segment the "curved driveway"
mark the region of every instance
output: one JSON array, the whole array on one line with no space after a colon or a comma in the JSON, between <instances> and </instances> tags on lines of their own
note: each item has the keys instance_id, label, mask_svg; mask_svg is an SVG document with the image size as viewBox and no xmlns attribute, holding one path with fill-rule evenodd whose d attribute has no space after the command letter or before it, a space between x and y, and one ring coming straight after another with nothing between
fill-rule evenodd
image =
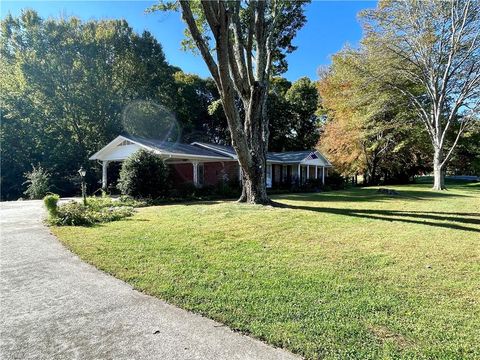
<instances>
[{"instance_id":1,"label":"curved driveway","mask_svg":"<svg viewBox=\"0 0 480 360\"><path fill-rule=\"evenodd\" d=\"M167 304L162 301L135 291L129 285L106 274L83 262L63 247L42 223L44 212L40 201L1 202L0 267L0 359L11 359L232 359L297 359L291 353L272 348L261 342L231 331L218 323Z\"/></svg>"}]
</instances>

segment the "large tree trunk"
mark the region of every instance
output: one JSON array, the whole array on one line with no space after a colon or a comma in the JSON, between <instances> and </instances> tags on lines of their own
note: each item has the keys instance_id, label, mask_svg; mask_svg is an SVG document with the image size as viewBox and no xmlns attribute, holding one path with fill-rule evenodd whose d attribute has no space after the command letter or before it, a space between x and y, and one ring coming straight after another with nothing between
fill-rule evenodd
<instances>
[{"instance_id":1,"label":"large tree trunk","mask_svg":"<svg viewBox=\"0 0 480 360\"><path fill-rule=\"evenodd\" d=\"M252 176L252 180L245 178L243 185L242 194L238 201L243 202L254 204L268 204L271 202L267 195L265 188L264 181L264 176Z\"/></svg>"},{"instance_id":2,"label":"large tree trunk","mask_svg":"<svg viewBox=\"0 0 480 360\"><path fill-rule=\"evenodd\" d=\"M433 163L434 171L434 179L433 190L442 190L446 189L445 184L443 167L441 166L443 159L443 154L442 150L437 147L435 147Z\"/></svg>"},{"instance_id":3,"label":"large tree trunk","mask_svg":"<svg viewBox=\"0 0 480 360\"><path fill-rule=\"evenodd\" d=\"M242 166L243 176L242 193L238 201L239 202L244 202L252 204L268 204L271 202L266 191L266 167L265 163L260 156L253 156L252 159L251 165L247 167Z\"/></svg>"},{"instance_id":4,"label":"large tree trunk","mask_svg":"<svg viewBox=\"0 0 480 360\"><path fill-rule=\"evenodd\" d=\"M268 142L268 121L265 117L266 115L264 110L266 94L266 87L257 83L252 87L250 101L245 105L246 110L244 125L244 129L247 139L249 153L242 153L239 148L237 152L243 172L243 184L242 194L238 201L254 204L268 204L271 202L267 195L266 188L266 158ZM235 137L233 141L235 144Z\"/></svg>"}]
</instances>

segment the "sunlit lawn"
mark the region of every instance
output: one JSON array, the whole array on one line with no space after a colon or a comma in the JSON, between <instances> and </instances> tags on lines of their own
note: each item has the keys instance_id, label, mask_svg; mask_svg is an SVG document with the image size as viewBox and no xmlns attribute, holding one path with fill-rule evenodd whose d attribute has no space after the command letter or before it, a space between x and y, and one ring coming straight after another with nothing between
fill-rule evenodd
<instances>
[{"instance_id":1,"label":"sunlit lawn","mask_svg":"<svg viewBox=\"0 0 480 360\"><path fill-rule=\"evenodd\" d=\"M346 359L394 358L411 359L480 359L480 185L455 185L442 194L432 192L427 185L395 186L401 195L392 197L377 194L375 189L358 189L318 194L299 194L276 196L276 200L288 206L281 208L241 205L231 202L182 204L143 208L131 219L88 228L82 227L52 228L62 241L83 259L131 284L138 289L189 310L206 315L231 327L309 358Z\"/></svg>"}]
</instances>

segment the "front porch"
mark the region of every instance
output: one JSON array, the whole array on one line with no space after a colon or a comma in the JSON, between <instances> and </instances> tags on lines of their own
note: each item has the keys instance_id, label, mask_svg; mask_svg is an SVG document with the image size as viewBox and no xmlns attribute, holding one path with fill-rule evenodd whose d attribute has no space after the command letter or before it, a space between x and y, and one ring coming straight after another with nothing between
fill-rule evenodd
<instances>
[{"instance_id":1,"label":"front porch","mask_svg":"<svg viewBox=\"0 0 480 360\"><path fill-rule=\"evenodd\" d=\"M181 184L190 183L199 188L206 186L215 186L221 183L236 183L241 184L242 180L242 171L237 161L217 161L213 162L203 161L190 161L186 159L177 159L173 160L166 160L166 163L169 167L172 180L174 184ZM302 186L309 180L321 180L321 185L325 184L325 180L328 175L328 168L324 166L297 164L267 164L266 182L267 188L277 189L282 188L290 188L294 186ZM102 163L102 189L106 189L113 183L117 181L116 177L109 179L109 174L108 167L115 161L104 160Z\"/></svg>"},{"instance_id":2,"label":"front porch","mask_svg":"<svg viewBox=\"0 0 480 360\"><path fill-rule=\"evenodd\" d=\"M267 187L278 188L290 187L295 185L300 186L304 185L309 180L316 180L320 179L323 186L325 184L325 180L328 175L328 168L324 166L303 164L267 164Z\"/></svg>"}]
</instances>

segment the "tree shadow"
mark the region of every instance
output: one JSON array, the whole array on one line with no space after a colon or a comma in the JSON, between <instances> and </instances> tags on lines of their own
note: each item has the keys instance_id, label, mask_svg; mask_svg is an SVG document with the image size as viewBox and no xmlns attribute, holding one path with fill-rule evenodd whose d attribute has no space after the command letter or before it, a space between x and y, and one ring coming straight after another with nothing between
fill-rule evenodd
<instances>
[{"instance_id":1,"label":"tree shadow","mask_svg":"<svg viewBox=\"0 0 480 360\"><path fill-rule=\"evenodd\" d=\"M307 193L285 194L271 197L274 199L281 199L297 201L297 200L304 201L341 202L339 201L352 202L377 202L391 200L423 200L460 197L469 197L469 195L457 194L453 194L446 191L438 192L426 190L401 190L396 189L399 195L388 195L377 192L378 188L355 188L357 189L343 190L340 192L316 193Z\"/></svg>"},{"instance_id":2,"label":"tree shadow","mask_svg":"<svg viewBox=\"0 0 480 360\"><path fill-rule=\"evenodd\" d=\"M480 213L475 213L455 212L447 212L431 211L425 212L427 211L417 211L411 210L413 211L407 211L410 213L415 213L421 214L423 213L428 214L432 214L451 215L460 216L479 217L480 219Z\"/></svg>"},{"instance_id":3,"label":"tree shadow","mask_svg":"<svg viewBox=\"0 0 480 360\"><path fill-rule=\"evenodd\" d=\"M275 207L309 211L338 215L386 221L392 222L395 221L407 223L416 224L474 232L480 233L480 218L480 214L470 213L447 213L435 212L413 211L386 210L366 209L354 209L338 208L318 207L302 205L295 205L275 202ZM465 224L479 225L479 228L462 225Z\"/></svg>"},{"instance_id":4,"label":"tree shadow","mask_svg":"<svg viewBox=\"0 0 480 360\"><path fill-rule=\"evenodd\" d=\"M208 199L204 200L198 199L199 200L191 199L175 199L171 200L164 200L156 202L152 202L143 207L157 207L177 205L187 206L198 205L210 205L219 204L232 199Z\"/></svg>"}]
</instances>

